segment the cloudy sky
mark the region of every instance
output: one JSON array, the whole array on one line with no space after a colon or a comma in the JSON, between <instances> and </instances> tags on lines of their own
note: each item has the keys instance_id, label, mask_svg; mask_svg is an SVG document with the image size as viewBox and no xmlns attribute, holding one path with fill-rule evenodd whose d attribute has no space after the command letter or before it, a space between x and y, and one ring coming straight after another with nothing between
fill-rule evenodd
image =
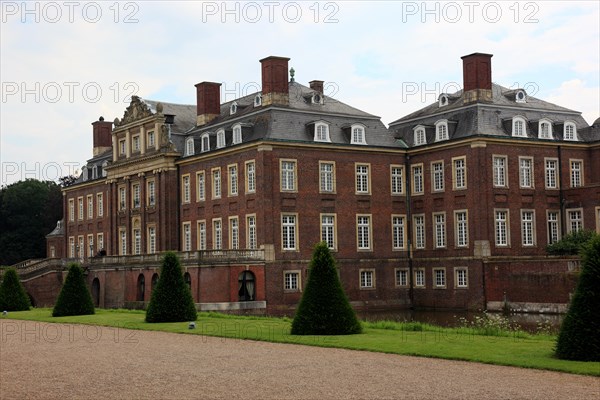
<instances>
[{"instance_id":1,"label":"cloudy sky","mask_svg":"<svg viewBox=\"0 0 600 400\"><path fill-rule=\"evenodd\" d=\"M0 142L1 186L26 178L55 179L79 169L92 154L92 122L102 116L109 121L122 116L132 94L148 99L195 105L195 84L202 81L222 82L222 102L256 91L260 84L260 59L270 55L289 57L298 82L306 85L313 79L325 80L325 94L381 117L386 124L435 101L440 92L452 92L462 87L462 56L475 52L492 53L492 81L510 88L523 87L531 95L581 112L589 124L600 116L600 7L597 1L476 2L367 1L305 2L96 1L39 2L1 1L0 80L2 84L0 108Z\"/></svg>"}]
</instances>

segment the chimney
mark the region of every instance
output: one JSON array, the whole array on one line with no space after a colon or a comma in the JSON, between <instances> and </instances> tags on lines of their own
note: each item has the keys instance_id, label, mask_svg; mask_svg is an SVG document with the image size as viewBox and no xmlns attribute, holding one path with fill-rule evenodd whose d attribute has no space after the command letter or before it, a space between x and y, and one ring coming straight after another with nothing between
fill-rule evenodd
<instances>
[{"instance_id":1,"label":"chimney","mask_svg":"<svg viewBox=\"0 0 600 400\"><path fill-rule=\"evenodd\" d=\"M463 81L464 103L470 103L480 101L492 101L492 95L491 62L492 55L483 53L474 53L462 57L463 63Z\"/></svg>"},{"instance_id":2,"label":"chimney","mask_svg":"<svg viewBox=\"0 0 600 400\"><path fill-rule=\"evenodd\" d=\"M309 85L312 90L321 94L323 94L323 87L324 81L316 80L314 80L309 82Z\"/></svg>"},{"instance_id":3,"label":"chimney","mask_svg":"<svg viewBox=\"0 0 600 400\"><path fill-rule=\"evenodd\" d=\"M195 85L197 92L197 126L201 126L210 122L220 115L220 83L210 82L203 82Z\"/></svg>"},{"instance_id":4,"label":"chimney","mask_svg":"<svg viewBox=\"0 0 600 400\"><path fill-rule=\"evenodd\" d=\"M289 58L272 56L260 60L262 71L262 103L264 106L274 104L281 105L289 105L288 64Z\"/></svg>"},{"instance_id":5,"label":"chimney","mask_svg":"<svg viewBox=\"0 0 600 400\"><path fill-rule=\"evenodd\" d=\"M112 122L104 121L104 117L100 116L98 121L92 122L93 130L93 157L97 156L107 151L112 149Z\"/></svg>"}]
</instances>

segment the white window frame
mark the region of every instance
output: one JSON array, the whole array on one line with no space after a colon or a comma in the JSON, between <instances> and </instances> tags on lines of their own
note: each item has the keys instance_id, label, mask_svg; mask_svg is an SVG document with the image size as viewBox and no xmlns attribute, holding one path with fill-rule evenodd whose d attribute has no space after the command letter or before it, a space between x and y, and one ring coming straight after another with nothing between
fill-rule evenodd
<instances>
[{"instance_id":1,"label":"white window frame","mask_svg":"<svg viewBox=\"0 0 600 400\"><path fill-rule=\"evenodd\" d=\"M147 148L150 149L155 147L155 138L154 131L149 131L146 133L147 139Z\"/></svg>"},{"instance_id":2,"label":"white window frame","mask_svg":"<svg viewBox=\"0 0 600 400\"><path fill-rule=\"evenodd\" d=\"M280 159L280 192L297 192L297 159Z\"/></svg>"},{"instance_id":3,"label":"white window frame","mask_svg":"<svg viewBox=\"0 0 600 400\"><path fill-rule=\"evenodd\" d=\"M334 161L319 161L319 193L336 193L336 181L335 177L336 171L336 166Z\"/></svg>"},{"instance_id":4,"label":"white window frame","mask_svg":"<svg viewBox=\"0 0 600 400\"><path fill-rule=\"evenodd\" d=\"M70 198L68 201L69 205L69 220L70 222L74 222L75 220L75 200L74 198Z\"/></svg>"},{"instance_id":5,"label":"white window frame","mask_svg":"<svg viewBox=\"0 0 600 400\"><path fill-rule=\"evenodd\" d=\"M436 249L446 248L447 244L446 225L446 212L437 212L432 214L432 219L434 228L433 231L433 242Z\"/></svg>"},{"instance_id":6,"label":"white window frame","mask_svg":"<svg viewBox=\"0 0 600 400\"><path fill-rule=\"evenodd\" d=\"M454 267L454 285L455 289L465 289L469 287L468 280L468 268L466 267Z\"/></svg>"},{"instance_id":7,"label":"white window frame","mask_svg":"<svg viewBox=\"0 0 600 400\"><path fill-rule=\"evenodd\" d=\"M210 151L210 137L209 133L204 133L201 137L201 152L205 152Z\"/></svg>"},{"instance_id":8,"label":"white window frame","mask_svg":"<svg viewBox=\"0 0 600 400\"><path fill-rule=\"evenodd\" d=\"M577 231L584 230L584 225L583 208L572 208L570 209L566 209L567 221L567 233L571 233ZM573 217L577 216L577 218Z\"/></svg>"},{"instance_id":9,"label":"white window frame","mask_svg":"<svg viewBox=\"0 0 600 400\"><path fill-rule=\"evenodd\" d=\"M423 163L419 163L411 165L411 172L412 178L411 182L412 188L412 195L424 195L424 170Z\"/></svg>"},{"instance_id":10,"label":"white window frame","mask_svg":"<svg viewBox=\"0 0 600 400\"><path fill-rule=\"evenodd\" d=\"M454 210L455 234L455 246L458 248L465 248L469 246L469 238L468 215L468 210Z\"/></svg>"},{"instance_id":11,"label":"white window frame","mask_svg":"<svg viewBox=\"0 0 600 400\"><path fill-rule=\"evenodd\" d=\"M96 196L96 209L97 217L102 217L105 215L104 214L103 193L97 193Z\"/></svg>"},{"instance_id":12,"label":"white window frame","mask_svg":"<svg viewBox=\"0 0 600 400\"><path fill-rule=\"evenodd\" d=\"M221 167L211 168L212 197L212 199L220 199L222 194L221 179Z\"/></svg>"},{"instance_id":13,"label":"white window frame","mask_svg":"<svg viewBox=\"0 0 600 400\"><path fill-rule=\"evenodd\" d=\"M330 137L329 128L329 124L328 124L324 122L318 122L314 124L314 141L317 142L331 142Z\"/></svg>"},{"instance_id":14,"label":"white window frame","mask_svg":"<svg viewBox=\"0 0 600 400\"><path fill-rule=\"evenodd\" d=\"M134 228L132 231L133 240L132 247L132 254L135 255L140 255L142 251L142 246L141 229L139 228Z\"/></svg>"},{"instance_id":15,"label":"white window frame","mask_svg":"<svg viewBox=\"0 0 600 400\"><path fill-rule=\"evenodd\" d=\"M139 182L132 184L132 209L137 209L141 207L141 188Z\"/></svg>"},{"instance_id":16,"label":"white window frame","mask_svg":"<svg viewBox=\"0 0 600 400\"><path fill-rule=\"evenodd\" d=\"M351 144L366 145L367 145L366 136L366 129L364 125L360 124L354 124L352 125L351 126Z\"/></svg>"},{"instance_id":17,"label":"white window frame","mask_svg":"<svg viewBox=\"0 0 600 400\"><path fill-rule=\"evenodd\" d=\"M561 239L561 225L560 210L547 210L546 213L547 240L547 244L551 244L555 243Z\"/></svg>"},{"instance_id":18,"label":"white window frame","mask_svg":"<svg viewBox=\"0 0 600 400\"><path fill-rule=\"evenodd\" d=\"M100 232L102 233L97 233L97 247L96 251L98 252L104 249L104 233Z\"/></svg>"},{"instance_id":19,"label":"white window frame","mask_svg":"<svg viewBox=\"0 0 600 400\"><path fill-rule=\"evenodd\" d=\"M321 241L326 242L330 250L337 251L337 225L336 227L337 219L335 213L320 213L320 223Z\"/></svg>"},{"instance_id":20,"label":"white window frame","mask_svg":"<svg viewBox=\"0 0 600 400\"><path fill-rule=\"evenodd\" d=\"M213 250L223 250L223 235L222 218L212 218L212 235L213 241L212 239Z\"/></svg>"},{"instance_id":21,"label":"white window frame","mask_svg":"<svg viewBox=\"0 0 600 400\"><path fill-rule=\"evenodd\" d=\"M397 251L406 249L406 215L402 214L392 214L391 218L392 235L391 233L392 240L392 250Z\"/></svg>"},{"instance_id":22,"label":"white window frame","mask_svg":"<svg viewBox=\"0 0 600 400\"><path fill-rule=\"evenodd\" d=\"M555 189L559 189L559 179L560 179L559 175L558 158L544 158L545 178L545 188L548 190Z\"/></svg>"},{"instance_id":23,"label":"white window frame","mask_svg":"<svg viewBox=\"0 0 600 400\"><path fill-rule=\"evenodd\" d=\"M219 129L216 134L217 137L216 146L217 149L224 148L226 145L225 129Z\"/></svg>"},{"instance_id":24,"label":"white window frame","mask_svg":"<svg viewBox=\"0 0 600 400\"><path fill-rule=\"evenodd\" d=\"M524 117L520 116L515 116L512 120L512 136L515 137L527 137L527 122Z\"/></svg>"},{"instance_id":25,"label":"white window frame","mask_svg":"<svg viewBox=\"0 0 600 400\"><path fill-rule=\"evenodd\" d=\"M230 115L236 114L238 106L237 102L234 101L230 106Z\"/></svg>"},{"instance_id":26,"label":"white window frame","mask_svg":"<svg viewBox=\"0 0 600 400\"><path fill-rule=\"evenodd\" d=\"M359 269L359 282L361 290L371 290L376 289L376 273L375 269Z\"/></svg>"},{"instance_id":27,"label":"white window frame","mask_svg":"<svg viewBox=\"0 0 600 400\"><path fill-rule=\"evenodd\" d=\"M431 174L431 188L432 192L441 192L445 191L445 168L443 160L437 160L431 162L430 166Z\"/></svg>"},{"instance_id":28,"label":"white window frame","mask_svg":"<svg viewBox=\"0 0 600 400\"><path fill-rule=\"evenodd\" d=\"M495 247L510 247L510 213L508 209L494 209L494 225Z\"/></svg>"},{"instance_id":29,"label":"white window frame","mask_svg":"<svg viewBox=\"0 0 600 400\"><path fill-rule=\"evenodd\" d=\"M190 192L190 174L186 174L181 176L181 192L182 204L189 204L191 199Z\"/></svg>"},{"instance_id":30,"label":"white window frame","mask_svg":"<svg viewBox=\"0 0 600 400\"><path fill-rule=\"evenodd\" d=\"M256 165L255 160L250 160L245 162L245 173L246 193L256 193Z\"/></svg>"},{"instance_id":31,"label":"white window frame","mask_svg":"<svg viewBox=\"0 0 600 400\"><path fill-rule=\"evenodd\" d=\"M229 182L228 189L228 196L230 197L237 196L238 194L239 187L238 180L238 165L236 164L231 164L227 166L228 172L228 184Z\"/></svg>"},{"instance_id":32,"label":"white window frame","mask_svg":"<svg viewBox=\"0 0 600 400\"><path fill-rule=\"evenodd\" d=\"M78 220L82 221L83 219L84 221L84 208L83 197L81 196L77 198L78 202Z\"/></svg>"},{"instance_id":33,"label":"white window frame","mask_svg":"<svg viewBox=\"0 0 600 400\"><path fill-rule=\"evenodd\" d=\"M426 137L426 131L424 126L423 125L419 125L413 128L413 133L414 137L413 140L414 146L418 146L427 144Z\"/></svg>"},{"instance_id":34,"label":"white window frame","mask_svg":"<svg viewBox=\"0 0 600 400\"><path fill-rule=\"evenodd\" d=\"M535 210L529 209L521 209L521 245L524 247L532 247L536 246L536 237Z\"/></svg>"},{"instance_id":35,"label":"white window frame","mask_svg":"<svg viewBox=\"0 0 600 400\"><path fill-rule=\"evenodd\" d=\"M508 176L507 172L508 166L508 157L505 155L493 155L492 158L493 184L494 187L501 188L508 188ZM500 163L496 162L498 161L503 161Z\"/></svg>"},{"instance_id":36,"label":"white window frame","mask_svg":"<svg viewBox=\"0 0 600 400\"><path fill-rule=\"evenodd\" d=\"M570 173L570 187L573 188L580 187L584 186L584 161L581 159L569 159ZM577 166L577 168L574 167Z\"/></svg>"},{"instance_id":37,"label":"white window frame","mask_svg":"<svg viewBox=\"0 0 600 400\"><path fill-rule=\"evenodd\" d=\"M565 121L563 131L563 139L567 141L578 141L577 131L577 127L575 123L571 121Z\"/></svg>"},{"instance_id":38,"label":"white window frame","mask_svg":"<svg viewBox=\"0 0 600 400\"><path fill-rule=\"evenodd\" d=\"M229 248L233 250L239 249L240 239L240 235L239 216L231 216L227 219L229 219Z\"/></svg>"},{"instance_id":39,"label":"white window frame","mask_svg":"<svg viewBox=\"0 0 600 400\"><path fill-rule=\"evenodd\" d=\"M456 157L452 158L453 184L453 190L462 190L467 189L467 169L466 156Z\"/></svg>"},{"instance_id":40,"label":"white window frame","mask_svg":"<svg viewBox=\"0 0 600 400\"><path fill-rule=\"evenodd\" d=\"M552 124L551 120L545 119L540 119L538 125L538 138L541 139L553 139ZM547 127L547 132L544 132L544 127Z\"/></svg>"},{"instance_id":41,"label":"white window frame","mask_svg":"<svg viewBox=\"0 0 600 400\"><path fill-rule=\"evenodd\" d=\"M396 165L392 164L390 167L390 186L392 195L404 195L404 166L400 165Z\"/></svg>"},{"instance_id":42,"label":"white window frame","mask_svg":"<svg viewBox=\"0 0 600 400\"><path fill-rule=\"evenodd\" d=\"M194 139L191 137L186 140L186 156L189 156L194 155Z\"/></svg>"},{"instance_id":43,"label":"white window frame","mask_svg":"<svg viewBox=\"0 0 600 400\"><path fill-rule=\"evenodd\" d=\"M192 243L191 222L187 221L182 223L182 251L187 252L192 251Z\"/></svg>"},{"instance_id":44,"label":"white window frame","mask_svg":"<svg viewBox=\"0 0 600 400\"><path fill-rule=\"evenodd\" d=\"M118 188L119 196L119 210L125 210L127 209L126 196L127 198L126 192L126 188L125 186L121 186Z\"/></svg>"},{"instance_id":45,"label":"white window frame","mask_svg":"<svg viewBox=\"0 0 600 400\"><path fill-rule=\"evenodd\" d=\"M532 189L535 187L534 176L534 157L528 157L518 156L519 168L519 187L522 189Z\"/></svg>"},{"instance_id":46,"label":"white window frame","mask_svg":"<svg viewBox=\"0 0 600 400\"><path fill-rule=\"evenodd\" d=\"M433 277L433 287L436 289L446 289L447 287L446 267L437 267L432 269Z\"/></svg>"},{"instance_id":47,"label":"white window frame","mask_svg":"<svg viewBox=\"0 0 600 400\"><path fill-rule=\"evenodd\" d=\"M372 214L356 214L356 241L357 251L372 251Z\"/></svg>"},{"instance_id":48,"label":"white window frame","mask_svg":"<svg viewBox=\"0 0 600 400\"><path fill-rule=\"evenodd\" d=\"M198 220L197 223L197 248L200 252L201 251L207 250L207 227L206 220L202 219L204 220Z\"/></svg>"},{"instance_id":49,"label":"white window frame","mask_svg":"<svg viewBox=\"0 0 600 400\"><path fill-rule=\"evenodd\" d=\"M448 126L448 122L445 118L444 120L439 120L435 122L436 136L435 140L436 142L448 140L449 138Z\"/></svg>"},{"instance_id":50,"label":"white window frame","mask_svg":"<svg viewBox=\"0 0 600 400\"><path fill-rule=\"evenodd\" d=\"M424 268L417 268L413 270L414 277L413 284L414 288L417 288L422 289L426 288L426 272Z\"/></svg>"},{"instance_id":51,"label":"white window frame","mask_svg":"<svg viewBox=\"0 0 600 400\"><path fill-rule=\"evenodd\" d=\"M301 270L283 270L283 286L284 292L301 292Z\"/></svg>"},{"instance_id":52,"label":"white window frame","mask_svg":"<svg viewBox=\"0 0 600 400\"><path fill-rule=\"evenodd\" d=\"M201 171L196 172L196 202L205 201L206 199L206 175L205 170L201 170Z\"/></svg>"},{"instance_id":53,"label":"white window frame","mask_svg":"<svg viewBox=\"0 0 600 400\"><path fill-rule=\"evenodd\" d=\"M298 251L298 213L282 213L280 218L281 226L281 247L282 251Z\"/></svg>"},{"instance_id":54,"label":"white window frame","mask_svg":"<svg viewBox=\"0 0 600 400\"><path fill-rule=\"evenodd\" d=\"M148 254L152 254L156 253L156 240L157 230L155 225L149 225L147 228L147 236L148 234L147 243L147 250Z\"/></svg>"},{"instance_id":55,"label":"white window frame","mask_svg":"<svg viewBox=\"0 0 600 400\"><path fill-rule=\"evenodd\" d=\"M232 144L238 144L242 143L243 140L242 135L242 129L241 124L234 124L232 128L233 132L232 137Z\"/></svg>"},{"instance_id":56,"label":"white window frame","mask_svg":"<svg viewBox=\"0 0 600 400\"><path fill-rule=\"evenodd\" d=\"M355 163L355 194L360 195L371 195L371 178L370 180L371 164L369 163Z\"/></svg>"},{"instance_id":57,"label":"white window frame","mask_svg":"<svg viewBox=\"0 0 600 400\"><path fill-rule=\"evenodd\" d=\"M407 268L395 268L394 273L395 283L395 287L398 288L405 288L409 287L410 282L409 279L409 269Z\"/></svg>"},{"instance_id":58,"label":"white window frame","mask_svg":"<svg viewBox=\"0 0 600 400\"><path fill-rule=\"evenodd\" d=\"M87 201L87 219L89 220L94 218L94 207L93 200L94 196L92 195L87 195L86 199Z\"/></svg>"},{"instance_id":59,"label":"white window frame","mask_svg":"<svg viewBox=\"0 0 600 400\"><path fill-rule=\"evenodd\" d=\"M256 214L250 214L246 216L246 247L249 249L255 249L258 247L257 234L257 223Z\"/></svg>"},{"instance_id":60,"label":"white window frame","mask_svg":"<svg viewBox=\"0 0 600 400\"><path fill-rule=\"evenodd\" d=\"M413 217L413 224L414 228L413 232L414 238L414 243L415 249L426 249L426 239L425 226L426 228L425 215L423 214L414 214Z\"/></svg>"}]
</instances>

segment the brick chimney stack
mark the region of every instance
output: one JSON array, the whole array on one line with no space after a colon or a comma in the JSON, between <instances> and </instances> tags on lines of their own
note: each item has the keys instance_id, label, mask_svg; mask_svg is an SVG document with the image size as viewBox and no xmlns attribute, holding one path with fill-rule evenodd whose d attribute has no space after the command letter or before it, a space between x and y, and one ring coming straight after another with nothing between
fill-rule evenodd
<instances>
[{"instance_id":1,"label":"brick chimney stack","mask_svg":"<svg viewBox=\"0 0 600 400\"><path fill-rule=\"evenodd\" d=\"M282 105L288 105L289 103L288 64L289 58L273 56L271 56L261 60L262 82L262 104L265 106L273 104Z\"/></svg>"},{"instance_id":2,"label":"brick chimney stack","mask_svg":"<svg viewBox=\"0 0 600 400\"><path fill-rule=\"evenodd\" d=\"M201 126L210 122L220 115L220 83L210 82L203 82L195 85L197 93L197 126Z\"/></svg>"},{"instance_id":3,"label":"brick chimney stack","mask_svg":"<svg viewBox=\"0 0 600 400\"><path fill-rule=\"evenodd\" d=\"M112 149L112 122L104 121L104 118L101 116L98 121L92 122L93 130L93 157L97 156L107 151Z\"/></svg>"},{"instance_id":4,"label":"brick chimney stack","mask_svg":"<svg viewBox=\"0 0 600 400\"><path fill-rule=\"evenodd\" d=\"M310 88L316 92L323 94L323 87L324 81L316 80L312 80L314 81L310 81L309 84Z\"/></svg>"},{"instance_id":5,"label":"brick chimney stack","mask_svg":"<svg viewBox=\"0 0 600 400\"><path fill-rule=\"evenodd\" d=\"M464 102L469 103L480 101L492 101L491 59L494 55L482 53L474 53L462 57L463 63L463 80Z\"/></svg>"}]
</instances>

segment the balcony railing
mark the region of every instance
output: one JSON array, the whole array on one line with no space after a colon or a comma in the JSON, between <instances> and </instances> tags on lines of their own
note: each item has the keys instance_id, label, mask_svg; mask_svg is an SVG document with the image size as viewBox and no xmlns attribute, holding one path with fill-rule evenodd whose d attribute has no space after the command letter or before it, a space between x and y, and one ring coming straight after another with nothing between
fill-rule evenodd
<instances>
[{"instance_id":1,"label":"balcony railing","mask_svg":"<svg viewBox=\"0 0 600 400\"><path fill-rule=\"evenodd\" d=\"M176 252L182 263L185 264L193 263L195 264L200 263L243 262L254 261L258 262L265 261L265 251L262 249L246 249L244 250L212 250L181 252ZM137 264L153 264L160 263L164 253L156 253L154 254L131 255L119 256L115 255L111 256L95 257L88 260L91 265L114 265Z\"/></svg>"}]
</instances>

